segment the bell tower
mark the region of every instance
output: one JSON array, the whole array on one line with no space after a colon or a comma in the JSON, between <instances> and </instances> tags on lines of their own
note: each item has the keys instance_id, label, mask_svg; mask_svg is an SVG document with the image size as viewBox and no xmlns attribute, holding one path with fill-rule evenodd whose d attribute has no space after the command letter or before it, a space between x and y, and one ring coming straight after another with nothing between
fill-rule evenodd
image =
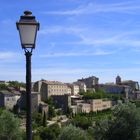
<instances>
[{"instance_id":1,"label":"bell tower","mask_svg":"<svg viewBox=\"0 0 140 140\"><path fill-rule=\"evenodd\" d=\"M117 85L121 84L121 77L118 75L116 78L116 83Z\"/></svg>"}]
</instances>

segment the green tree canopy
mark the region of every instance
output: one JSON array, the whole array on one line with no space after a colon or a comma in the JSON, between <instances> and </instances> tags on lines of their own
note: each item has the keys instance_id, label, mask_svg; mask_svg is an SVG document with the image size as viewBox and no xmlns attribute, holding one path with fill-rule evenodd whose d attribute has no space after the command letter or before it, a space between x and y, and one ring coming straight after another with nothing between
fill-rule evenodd
<instances>
[{"instance_id":1,"label":"green tree canopy","mask_svg":"<svg viewBox=\"0 0 140 140\"><path fill-rule=\"evenodd\" d=\"M25 88L26 86L26 84L22 82L14 81L9 81L9 86L11 86L17 88L21 87Z\"/></svg>"},{"instance_id":2,"label":"green tree canopy","mask_svg":"<svg viewBox=\"0 0 140 140\"><path fill-rule=\"evenodd\" d=\"M90 136L87 136L89 135L85 132L87 131L84 131L79 128L72 125L71 125L64 127L61 132L59 136L58 140L91 140Z\"/></svg>"},{"instance_id":3,"label":"green tree canopy","mask_svg":"<svg viewBox=\"0 0 140 140\"><path fill-rule=\"evenodd\" d=\"M0 90L4 90L8 88L6 84L2 84L1 82L0 86Z\"/></svg>"},{"instance_id":4,"label":"green tree canopy","mask_svg":"<svg viewBox=\"0 0 140 140\"><path fill-rule=\"evenodd\" d=\"M53 124L53 125L46 127L42 127L38 128L38 132L40 136L41 140L56 140L58 136L60 133L60 128L58 124Z\"/></svg>"},{"instance_id":5,"label":"green tree canopy","mask_svg":"<svg viewBox=\"0 0 140 140\"><path fill-rule=\"evenodd\" d=\"M83 99L98 99L107 98L112 100L116 100L123 99L123 95L121 94L106 93L104 91L100 90L96 92L94 92L88 91L83 94Z\"/></svg>"},{"instance_id":6,"label":"green tree canopy","mask_svg":"<svg viewBox=\"0 0 140 140\"><path fill-rule=\"evenodd\" d=\"M56 116L55 110L53 106L51 105L49 105L48 112L48 119L50 119Z\"/></svg>"},{"instance_id":7,"label":"green tree canopy","mask_svg":"<svg viewBox=\"0 0 140 140\"><path fill-rule=\"evenodd\" d=\"M32 114L32 122L33 128L40 127L38 126L42 126L43 122L43 118L41 113L36 113L36 112Z\"/></svg>"},{"instance_id":8,"label":"green tree canopy","mask_svg":"<svg viewBox=\"0 0 140 140\"><path fill-rule=\"evenodd\" d=\"M14 116L13 114L8 111L4 110L0 115L0 139L3 140L20 140L22 139L21 134L22 136L20 129L19 123L19 119Z\"/></svg>"},{"instance_id":9,"label":"green tree canopy","mask_svg":"<svg viewBox=\"0 0 140 140\"><path fill-rule=\"evenodd\" d=\"M123 104L115 106L113 110L113 113L112 118L107 119L97 122L96 123L94 130L95 139L100 140L139 140L140 138L140 112L136 107L135 105L131 103L126 103L128 104Z\"/></svg>"},{"instance_id":10,"label":"green tree canopy","mask_svg":"<svg viewBox=\"0 0 140 140\"><path fill-rule=\"evenodd\" d=\"M85 116L83 116L77 115L77 116L73 118L72 123L74 125L83 129L88 129L90 125L91 127L92 125L92 120L89 118Z\"/></svg>"}]
</instances>

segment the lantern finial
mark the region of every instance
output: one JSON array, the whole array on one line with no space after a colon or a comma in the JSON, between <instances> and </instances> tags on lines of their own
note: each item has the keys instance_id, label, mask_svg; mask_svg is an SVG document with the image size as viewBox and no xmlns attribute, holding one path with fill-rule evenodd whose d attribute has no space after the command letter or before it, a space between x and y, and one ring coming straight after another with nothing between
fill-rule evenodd
<instances>
[{"instance_id":1,"label":"lantern finial","mask_svg":"<svg viewBox=\"0 0 140 140\"><path fill-rule=\"evenodd\" d=\"M33 14L32 13L31 11L24 11L25 16L29 16Z\"/></svg>"}]
</instances>

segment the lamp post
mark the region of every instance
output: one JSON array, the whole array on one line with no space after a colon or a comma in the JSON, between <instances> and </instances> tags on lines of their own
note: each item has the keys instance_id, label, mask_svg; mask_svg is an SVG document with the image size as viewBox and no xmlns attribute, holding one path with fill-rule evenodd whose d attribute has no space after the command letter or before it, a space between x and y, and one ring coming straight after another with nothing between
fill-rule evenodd
<instances>
[{"instance_id":1,"label":"lamp post","mask_svg":"<svg viewBox=\"0 0 140 140\"><path fill-rule=\"evenodd\" d=\"M26 134L27 140L32 140L32 126L31 105L31 58L33 49L35 49L35 44L37 32L39 30L39 26L40 24L36 21L35 16L32 16L32 12L28 11L25 11L23 16L21 16L19 22L16 23L17 29L19 32L20 37L21 45L25 52L26 60L26 110L27 108L26 117Z\"/></svg>"}]
</instances>

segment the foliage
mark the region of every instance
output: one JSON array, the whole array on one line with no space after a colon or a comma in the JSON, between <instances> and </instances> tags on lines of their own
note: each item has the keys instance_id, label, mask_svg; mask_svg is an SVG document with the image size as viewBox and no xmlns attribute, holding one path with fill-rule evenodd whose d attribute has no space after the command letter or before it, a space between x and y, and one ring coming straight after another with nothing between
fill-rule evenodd
<instances>
[{"instance_id":1,"label":"foliage","mask_svg":"<svg viewBox=\"0 0 140 140\"><path fill-rule=\"evenodd\" d=\"M43 121L42 114L40 113L36 113L36 112L32 114L32 122L33 128L35 128L41 126L42 126Z\"/></svg>"},{"instance_id":2,"label":"foliage","mask_svg":"<svg viewBox=\"0 0 140 140\"><path fill-rule=\"evenodd\" d=\"M61 109L57 109L56 111L56 115L60 116L61 115L63 114L63 110Z\"/></svg>"},{"instance_id":3,"label":"foliage","mask_svg":"<svg viewBox=\"0 0 140 140\"><path fill-rule=\"evenodd\" d=\"M18 89L20 87L21 87L25 88L26 86L26 84L22 82L14 81L9 81L9 86L14 87Z\"/></svg>"},{"instance_id":4,"label":"foliage","mask_svg":"<svg viewBox=\"0 0 140 140\"><path fill-rule=\"evenodd\" d=\"M66 117L71 117L72 115L72 108L68 107L67 110L66 115L68 116Z\"/></svg>"},{"instance_id":5,"label":"foliage","mask_svg":"<svg viewBox=\"0 0 140 140\"><path fill-rule=\"evenodd\" d=\"M61 132L59 136L58 140L91 140L90 135L89 137L87 133L86 132L86 131L81 130L81 129L71 125L64 127Z\"/></svg>"},{"instance_id":6,"label":"foliage","mask_svg":"<svg viewBox=\"0 0 140 140\"><path fill-rule=\"evenodd\" d=\"M18 118L16 118L13 114L8 111L4 110L0 116L0 139L11 140L18 140L22 139L22 136L20 128L19 129L20 125L19 127L19 122Z\"/></svg>"},{"instance_id":7,"label":"foliage","mask_svg":"<svg viewBox=\"0 0 140 140\"><path fill-rule=\"evenodd\" d=\"M33 140L42 140L39 135L37 135L33 134Z\"/></svg>"},{"instance_id":8,"label":"foliage","mask_svg":"<svg viewBox=\"0 0 140 140\"><path fill-rule=\"evenodd\" d=\"M138 140L140 137L140 113L137 109L135 105L131 103L126 103L128 104L122 104L115 106L115 108L113 110L113 114L111 118L106 119L96 122L96 124L94 130L95 139L100 140Z\"/></svg>"},{"instance_id":9,"label":"foliage","mask_svg":"<svg viewBox=\"0 0 140 140\"><path fill-rule=\"evenodd\" d=\"M38 132L40 136L41 140L56 140L58 136L60 133L60 128L58 124L54 124L48 127L42 127L38 128Z\"/></svg>"},{"instance_id":10,"label":"foliage","mask_svg":"<svg viewBox=\"0 0 140 140\"><path fill-rule=\"evenodd\" d=\"M85 99L101 99L102 98L102 94L94 93L90 93L88 92L84 94L83 97Z\"/></svg>"},{"instance_id":11,"label":"foliage","mask_svg":"<svg viewBox=\"0 0 140 140\"><path fill-rule=\"evenodd\" d=\"M43 126L46 127L46 114L44 110L43 117Z\"/></svg>"},{"instance_id":12,"label":"foliage","mask_svg":"<svg viewBox=\"0 0 140 140\"><path fill-rule=\"evenodd\" d=\"M4 107L0 107L0 117L1 115L5 109Z\"/></svg>"},{"instance_id":13,"label":"foliage","mask_svg":"<svg viewBox=\"0 0 140 140\"><path fill-rule=\"evenodd\" d=\"M45 102L49 105L53 106L54 104L52 97L49 97Z\"/></svg>"},{"instance_id":14,"label":"foliage","mask_svg":"<svg viewBox=\"0 0 140 140\"><path fill-rule=\"evenodd\" d=\"M83 95L87 92L83 91L80 91L79 94L81 95Z\"/></svg>"},{"instance_id":15,"label":"foliage","mask_svg":"<svg viewBox=\"0 0 140 140\"><path fill-rule=\"evenodd\" d=\"M88 129L89 126L92 126L92 120L89 118L85 116L75 115L77 116L73 118L72 123L74 125L83 129Z\"/></svg>"},{"instance_id":16,"label":"foliage","mask_svg":"<svg viewBox=\"0 0 140 140\"><path fill-rule=\"evenodd\" d=\"M50 119L56 116L55 110L53 106L51 105L49 105L48 112L48 119Z\"/></svg>"},{"instance_id":17,"label":"foliage","mask_svg":"<svg viewBox=\"0 0 140 140\"><path fill-rule=\"evenodd\" d=\"M81 113L77 114L74 118L78 115L79 116L83 116L88 118L89 120L94 122L99 120L107 118L112 116L112 112L111 109L105 109L107 110L93 112L85 113Z\"/></svg>"},{"instance_id":18,"label":"foliage","mask_svg":"<svg viewBox=\"0 0 140 140\"><path fill-rule=\"evenodd\" d=\"M0 86L0 90L4 90L8 88L6 84L2 84L1 82Z\"/></svg>"},{"instance_id":19,"label":"foliage","mask_svg":"<svg viewBox=\"0 0 140 140\"><path fill-rule=\"evenodd\" d=\"M20 109L18 104L17 104L13 106L13 113L15 114L19 114L20 110L18 109Z\"/></svg>"},{"instance_id":20,"label":"foliage","mask_svg":"<svg viewBox=\"0 0 140 140\"><path fill-rule=\"evenodd\" d=\"M135 107L140 107L140 100L131 100L130 102L135 104L137 106Z\"/></svg>"},{"instance_id":21,"label":"foliage","mask_svg":"<svg viewBox=\"0 0 140 140\"><path fill-rule=\"evenodd\" d=\"M112 100L116 100L123 99L123 95L119 94L107 93L103 92L105 91L99 90L96 92L87 91L87 92L83 94L83 99L88 99L86 100L91 99L98 99L107 98Z\"/></svg>"}]
</instances>

